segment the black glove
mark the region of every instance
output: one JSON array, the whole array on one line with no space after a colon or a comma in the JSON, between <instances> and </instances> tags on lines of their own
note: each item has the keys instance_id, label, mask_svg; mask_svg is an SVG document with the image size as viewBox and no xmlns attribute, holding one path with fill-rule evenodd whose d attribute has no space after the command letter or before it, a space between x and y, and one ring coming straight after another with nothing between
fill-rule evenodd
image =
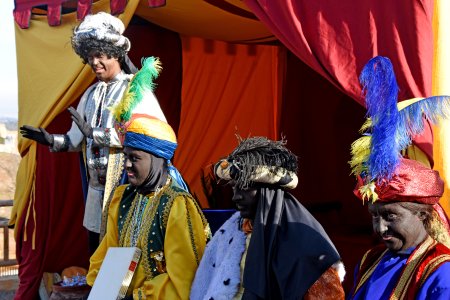
<instances>
[{"instance_id":1,"label":"black glove","mask_svg":"<svg viewBox=\"0 0 450 300\"><path fill-rule=\"evenodd\" d=\"M35 141L41 144L49 146L53 145L54 140L53 135L49 134L44 128L40 127L41 128L37 128L27 125L22 125L24 126L20 127L20 132L24 138L27 138Z\"/></svg>"},{"instance_id":2,"label":"black glove","mask_svg":"<svg viewBox=\"0 0 450 300\"><path fill-rule=\"evenodd\" d=\"M78 127L85 137L93 138L93 129L81 116L73 107L69 107L68 110L71 115L72 120L75 122Z\"/></svg>"}]
</instances>

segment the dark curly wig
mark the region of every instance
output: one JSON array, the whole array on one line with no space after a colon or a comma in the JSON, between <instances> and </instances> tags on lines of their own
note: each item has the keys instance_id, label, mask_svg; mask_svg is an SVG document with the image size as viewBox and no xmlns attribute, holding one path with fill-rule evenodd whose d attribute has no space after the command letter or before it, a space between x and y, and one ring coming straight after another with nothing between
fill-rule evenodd
<instances>
[{"instance_id":1,"label":"dark curly wig","mask_svg":"<svg viewBox=\"0 0 450 300\"><path fill-rule=\"evenodd\" d=\"M117 58L122 65L124 58L127 52L124 48L116 46L111 42L103 41L96 39L93 38L89 39L85 39L84 42L77 45L72 41L72 47L77 54L82 58L84 65L88 62L89 55L93 50L99 53L105 54L109 58Z\"/></svg>"},{"instance_id":2,"label":"dark curly wig","mask_svg":"<svg viewBox=\"0 0 450 300\"><path fill-rule=\"evenodd\" d=\"M292 172L297 173L298 165L297 156L285 147L286 143L284 139L277 141L270 140L264 137L254 137L243 139L238 136L239 144L237 148L227 157L227 160L231 162L238 168L237 173L233 176L238 186L245 187L251 185L252 183L250 179L258 166L262 166L273 167L273 171L277 173L279 169L285 169Z\"/></svg>"}]
</instances>

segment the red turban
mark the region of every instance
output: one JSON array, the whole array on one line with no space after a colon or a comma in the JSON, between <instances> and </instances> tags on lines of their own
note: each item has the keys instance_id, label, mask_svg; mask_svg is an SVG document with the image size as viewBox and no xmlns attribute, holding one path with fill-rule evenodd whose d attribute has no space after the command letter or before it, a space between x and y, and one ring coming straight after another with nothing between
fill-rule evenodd
<instances>
[{"instance_id":1,"label":"red turban","mask_svg":"<svg viewBox=\"0 0 450 300\"><path fill-rule=\"evenodd\" d=\"M419 162L413 160L402 158L392 178L389 180L384 179L375 183L375 192L378 196L377 201L386 202L394 202L398 201L413 202L433 205L439 202L444 190L444 182L440 177L438 172L426 167ZM358 176L358 182L354 190L355 195L360 199L364 200L361 188L365 184L361 177Z\"/></svg>"}]
</instances>

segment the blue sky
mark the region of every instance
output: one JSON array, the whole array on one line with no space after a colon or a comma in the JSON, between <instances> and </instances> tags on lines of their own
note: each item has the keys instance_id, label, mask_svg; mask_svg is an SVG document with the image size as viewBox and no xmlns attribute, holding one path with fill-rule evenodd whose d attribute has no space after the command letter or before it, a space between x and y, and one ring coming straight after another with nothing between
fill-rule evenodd
<instances>
[{"instance_id":1,"label":"blue sky","mask_svg":"<svg viewBox=\"0 0 450 300\"><path fill-rule=\"evenodd\" d=\"M0 72L0 117L12 117L17 118L18 113L17 86L17 72L15 47L14 22L12 12L14 8L14 0L0 0L0 56L2 60L2 68Z\"/></svg>"}]
</instances>

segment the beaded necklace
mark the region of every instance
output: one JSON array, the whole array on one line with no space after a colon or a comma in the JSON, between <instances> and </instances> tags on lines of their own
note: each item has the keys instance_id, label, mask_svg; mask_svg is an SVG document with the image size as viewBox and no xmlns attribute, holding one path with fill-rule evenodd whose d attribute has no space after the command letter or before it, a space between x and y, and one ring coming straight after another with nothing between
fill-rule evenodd
<instances>
[{"instance_id":1,"label":"beaded necklace","mask_svg":"<svg viewBox=\"0 0 450 300\"><path fill-rule=\"evenodd\" d=\"M135 200L133 201L137 201L137 205L136 205L132 215L131 224L130 223L132 230L130 233L130 245L131 247L135 247L137 245L137 241L141 227L142 223L142 216L143 214L148 201L148 197L146 195L145 197L141 194L137 194ZM153 206L153 201L149 204Z\"/></svg>"},{"instance_id":2,"label":"beaded necklace","mask_svg":"<svg viewBox=\"0 0 450 300\"><path fill-rule=\"evenodd\" d=\"M137 246L141 229L145 227L144 223L147 223L147 212L151 212L153 208L159 201L157 201L159 195L162 191L170 182L170 175L167 181L164 186L159 186L151 196L145 196L141 194L137 193L134 199L126 218L125 223L126 228L123 228L119 243L122 246L133 247Z\"/></svg>"}]
</instances>

